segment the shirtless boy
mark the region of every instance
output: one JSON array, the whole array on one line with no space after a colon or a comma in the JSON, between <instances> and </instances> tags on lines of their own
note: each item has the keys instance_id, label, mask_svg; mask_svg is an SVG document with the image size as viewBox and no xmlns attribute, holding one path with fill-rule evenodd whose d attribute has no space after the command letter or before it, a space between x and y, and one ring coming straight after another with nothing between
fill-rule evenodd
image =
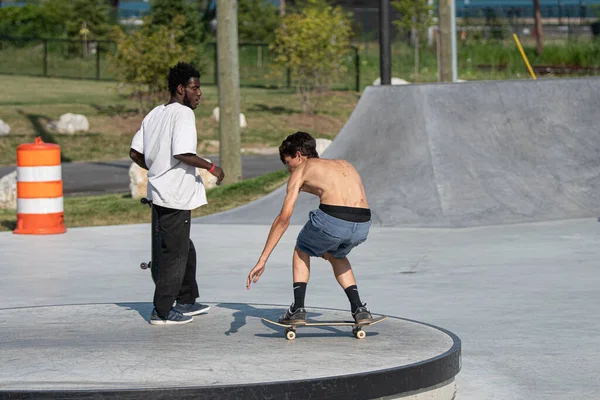
<instances>
[{"instance_id":1,"label":"shirtless boy","mask_svg":"<svg viewBox=\"0 0 600 400\"><path fill-rule=\"evenodd\" d=\"M371 214L360 175L348 161L340 160L320 159L316 150L316 140L306 132L296 132L285 139L279 148L280 158L291 174L287 186L287 192L282 209L272 224L264 249L256 265L249 273L246 285L249 290L251 283L256 283L264 272L266 262L289 225L291 216L300 190L320 197L320 208L309 212L309 219L298 236L293 256L293 277L294 301L287 311L280 319L280 323L302 324L306 323L306 311L304 307L306 288L310 274L310 257L321 257L330 262L337 281L344 290L350 302L352 315L357 323L369 323L373 317L360 299L354 276L347 256L352 249L366 240L371 224Z\"/></svg>"}]
</instances>

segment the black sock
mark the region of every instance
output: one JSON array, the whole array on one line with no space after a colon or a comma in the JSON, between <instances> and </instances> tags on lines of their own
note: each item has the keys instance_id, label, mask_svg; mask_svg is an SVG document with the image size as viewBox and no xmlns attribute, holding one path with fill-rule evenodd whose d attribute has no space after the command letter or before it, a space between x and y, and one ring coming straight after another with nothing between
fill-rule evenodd
<instances>
[{"instance_id":1,"label":"black sock","mask_svg":"<svg viewBox=\"0 0 600 400\"><path fill-rule=\"evenodd\" d=\"M294 293L294 303L292 311L293 312L300 308L305 308L304 303L307 284L308 283L302 282L295 282L293 283Z\"/></svg>"},{"instance_id":2,"label":"black sock","mask_svg":"<svg viewBox=\"0 0 600 400\"><path fill-rule=\"evenodd\" d=\"M356 309L363 306L360 299L357 287L356 285L353 285L348 287L344 290L350 302L351 306L351 310L353 313L357 310Z\"/></svg>"}]
</instances>

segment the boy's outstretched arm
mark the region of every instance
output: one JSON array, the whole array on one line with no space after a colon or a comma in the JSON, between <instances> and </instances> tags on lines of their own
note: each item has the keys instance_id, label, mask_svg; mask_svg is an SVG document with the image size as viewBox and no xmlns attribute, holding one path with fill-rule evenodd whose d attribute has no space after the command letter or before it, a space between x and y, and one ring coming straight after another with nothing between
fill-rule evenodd
<instances>
[{"instance_id":1,"label":"boy's outstretched arm","mask_svg":"<svg viewBox=\"0 0 600 400\"><path fill-rule=\"evenodd\" d=\"M292 173L288 181L287 187L287 191L283 206L279 214L275 219L272 225L264 248L259 260L253 269L249 273L246 284L246 288L250 289L251 283L256 283L264 271L265 265L269 257L279 241L289 226L293 209L303 183L303 169L299 168Z\"/></svg>"}]
</instances>

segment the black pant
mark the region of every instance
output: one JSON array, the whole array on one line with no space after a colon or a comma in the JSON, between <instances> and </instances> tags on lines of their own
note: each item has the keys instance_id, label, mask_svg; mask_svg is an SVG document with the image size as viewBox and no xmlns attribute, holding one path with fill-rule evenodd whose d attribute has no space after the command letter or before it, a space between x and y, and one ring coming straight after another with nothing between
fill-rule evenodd
<instances>
[{"instance_id":1,"label":"black pant","mask_svg":"<svg viewBox=\"0 0 600 400\"><path fill-rule=\"evenodd\" d=\"M153 252L152 273L155 278L154 306L159 317L166 318L175 300L187 304L193 304L199 295L196 279L196 254L194 245L190 238L191 210L178 210L152 205L152 211Z\"/></svg>"}]
</instances>

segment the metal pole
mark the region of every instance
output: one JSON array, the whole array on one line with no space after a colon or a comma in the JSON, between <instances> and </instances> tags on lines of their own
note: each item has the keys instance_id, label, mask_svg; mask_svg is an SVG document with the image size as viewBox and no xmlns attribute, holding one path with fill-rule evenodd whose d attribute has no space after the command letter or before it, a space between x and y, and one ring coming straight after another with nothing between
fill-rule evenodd
<instances>
[{"instance_id":1,"label":"metal pole","mask_svg":"<svg viewBox=\"0 0 600 400\"><path fill-rule=\"evenodd\" d=\"M43 74L44 76L48 76L48 43L47 39L44 39L43 42Z\"/></svg>"},{"instance_id":2,"label":"metal pole","mask_svg":"<svg viewBox=\"0 0 600 400\"><path fill-rule=\"evenodd\" d=\"M560 0L557 0L558 10L558 21L559 25L562 25L562 9Z\"/></svg>"},{"instance_id":3,"label":"metal pole","mask_svg":"<svg viewBox=\"0 0 600 400\"><path fill-rule=\"evenodd\" d=\"M456 4L455 0L449 0L451 4L450 3L451 23L451 40L452 62L452 81L455 82L458 80L457 73L457 54L456 31Z\"/></svg>"},{"instance_id":4,"label":"metal pole","mask_svg":"<svg viewBox=\"0 0 600 400\"><path fill-rule=\"evenodd\" d=\"M100 42L98 41L96 41L96 80L99 80L100 78Z\"/></svg>"},{"instance_id":5,"label":"metal pole","mask_svg":"<svg viewBox=\"0 0 600 400\"><path fill-rule=\"evenodd\" d=\"M355 69L356 77L355 75L356 81L356 92L360 91L360 56L358 47L354 47L355 55L355 65L356 71Z\"/></svg>"},{"instance_id":6,"label":"metal pole","mask_svg":"<svg viewBox=\"0 0 600 400\"><path fill-rule=\"evenodd\" d=\"M214 56L213 60L214 66L214 81L215 85L218 85L218 46L216 42L214 44Z\"/></svg>"},{"instance_id":7,"label":"metal pole","mask_svg":"<svg viewBox=\"0 0 600 400\"><path fill-rule=\"evenodd\" d=\"M379 18L380 26L380 73L381 85L391 85L391 56L390 33L390 0L380 0Z\"/></svg>"}]
</instances>

